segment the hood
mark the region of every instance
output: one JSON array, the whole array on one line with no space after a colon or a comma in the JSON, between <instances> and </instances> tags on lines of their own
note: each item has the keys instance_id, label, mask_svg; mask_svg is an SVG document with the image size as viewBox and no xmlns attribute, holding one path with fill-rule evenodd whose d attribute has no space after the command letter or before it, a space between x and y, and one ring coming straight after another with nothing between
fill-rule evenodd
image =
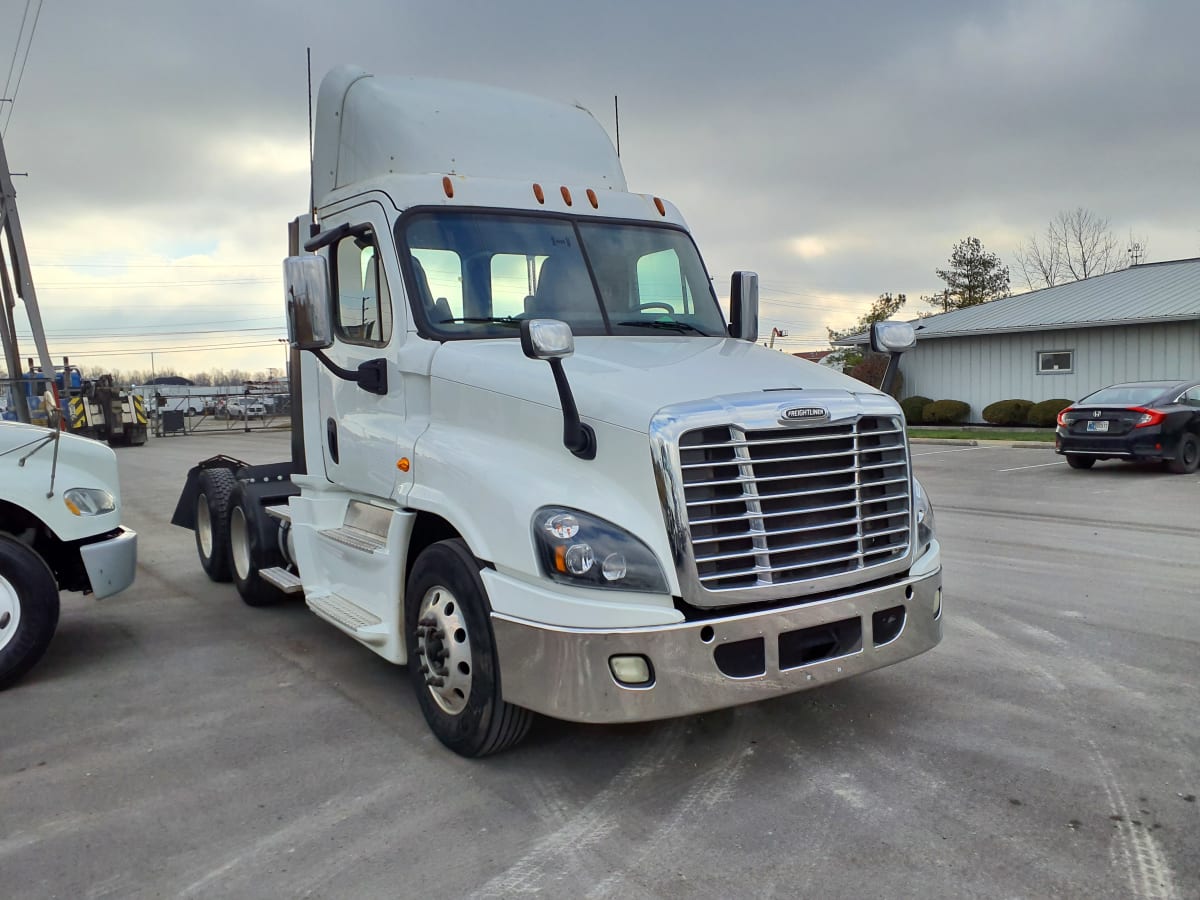
<instances>
[{"instance_id":1,"label":"hood","mask_svg":"<svg viewBox=\"0 0 1200 900\"><path fill-rule=\"evenodd\" d=\"M774 390L843 391L849 394L880 394L876 389L819 365L741 340L693 337L576 337L574 355L563 362L581 417L646 433L653 415L665 406L719 396ZM446 341L434 356L431 376L554 407L560 404L548 363L524 357L518 340Z\"/></svg>"}]
</instances>

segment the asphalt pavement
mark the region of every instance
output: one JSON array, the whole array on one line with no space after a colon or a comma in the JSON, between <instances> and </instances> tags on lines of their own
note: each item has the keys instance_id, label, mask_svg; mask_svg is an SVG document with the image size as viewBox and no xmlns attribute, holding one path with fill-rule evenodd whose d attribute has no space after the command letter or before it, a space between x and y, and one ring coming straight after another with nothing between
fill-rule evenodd
<instances>
[{"instance_id":1,"label":"asphalt pavement","mask_svg":"<svg viewBox=\"0 0 1200 900\"><path fill-rule=\"evenodd\" d=\"M65 594L60 631L41 664L18 687L0 694L0 893L7 897L647 897L1200 898L1200 730L1196 716L1200 642L1200 478L1112 462L1074 471L1048 448L913 444L915 469L933 497L944 555L945 639L938 649L894 667L778 700L693 718L635 726L599 727L540 720L526 743L500 756L469 762L443 750L425 727L406 674L321 622L298 602L261 610L244 606L231 586L210 583L200 569L190 533L167 524L188 466L218 451L256 463L286 456L288 433L234 433L153 439L146 447L119 449L127 523L140 533L138 580L130 591L101 602Z\"/></svg>"}]
</instances>

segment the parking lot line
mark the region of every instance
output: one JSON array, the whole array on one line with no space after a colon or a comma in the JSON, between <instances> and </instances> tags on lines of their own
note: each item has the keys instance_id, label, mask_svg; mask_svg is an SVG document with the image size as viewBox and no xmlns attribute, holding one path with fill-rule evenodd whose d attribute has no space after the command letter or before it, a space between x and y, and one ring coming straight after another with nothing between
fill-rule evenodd
<instances>
[{"instance_id":1,"label":"parking lot line","mask_svg":"<svg viewBox=\"0 0 1200 900\"><path fill-rule=\"evenodd\" d=\"M958 448L945 450L929 451L918 453L912 453L911 456L917 456L932 455L946 453L955 453L976 450L989 449L985 447L972 446L970 447Z\"/></svg>"},{"instance_id":2,"label":"parking lot line","mask_svg":"<svg viewBox=\"0 0 1200 900\"><path fill-rule=\"evenodd\" d=\"M1049 463L1026 466L1002 469L996 472L1010 472L1028 469L1061 465L1066 464L1066 460L1059 460L1054 462Z\"/></svg>"}]
</instances>

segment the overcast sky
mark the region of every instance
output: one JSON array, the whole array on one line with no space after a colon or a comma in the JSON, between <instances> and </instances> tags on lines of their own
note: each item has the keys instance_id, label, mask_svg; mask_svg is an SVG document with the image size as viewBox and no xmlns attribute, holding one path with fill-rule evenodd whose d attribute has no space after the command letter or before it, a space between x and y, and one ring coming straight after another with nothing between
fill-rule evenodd
<instances>
[{"instance_id":1,"label":"overcast sky","mask_svg":"<svg viewBox=\"0 0 1200 900\"><path fill-rule=\"evenodd\" d=\"M0 104L0 123L19 195L19 206L52 354L89 367L150 369L190 372L233 367L255 370L284 366L280 262L286 251L286 221L304 212L309 194L305 47L312 47L314 89L331 66L350 62L380 74L416 74L485 82L584 105L613 133L613 96L620 97L622 159L631 190L669 197L688 219L722 299L735 268L760 272L763 335L784 328L789 350L818 349L828 326L850 325L880 292L906 292L914 316L957 240L973 234L1012 267L1014 291L1024 289L1012 251L1060 210L1083 206L1108 219L1124 245L1131 232L1148 246L1148 261L1200 256L1196 35L1200 33L1200 5L1195 0L954 2L572 2L416 0L346 4L257 0L167 3L0 0L0 71L16 104Z\"/></svg>"}]
</instances>

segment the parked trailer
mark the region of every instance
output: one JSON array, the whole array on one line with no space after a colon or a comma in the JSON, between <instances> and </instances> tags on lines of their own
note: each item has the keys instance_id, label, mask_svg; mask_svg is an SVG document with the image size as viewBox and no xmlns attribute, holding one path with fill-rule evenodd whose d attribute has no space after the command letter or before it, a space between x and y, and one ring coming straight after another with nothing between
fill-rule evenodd
<instances>
[{"instance_id":1,"label":"parked trailer","mask_svg":"<svg viewBox=\"0 0 1200 900\"><path fill-rule=\"evenodd\" d=\"M480 86L412 78L380 78L343 66L325 76L318 98L313 187L318 225L294 221L285 284L293 372L293 458L265 467L216 456L191 469L172 521L194 530L201 564L214 580L232 579L251 606L299 593L320 618L409 672L427 723L444 745L468 757L500 751L522 739L535 713L582 722L629 722L687 715L786 694L883 667L931 649L941 640L941 565L931 506L911 470L902 412L889 396L837 373L757 346L757 279L751 272L734 274L728 325L682 215L661 197L628 192L619 160L599 124L583 109ZM897 355L915 343L911 327L891 322L873 333L876 348Z\"/></svg>"}]
</instances>

